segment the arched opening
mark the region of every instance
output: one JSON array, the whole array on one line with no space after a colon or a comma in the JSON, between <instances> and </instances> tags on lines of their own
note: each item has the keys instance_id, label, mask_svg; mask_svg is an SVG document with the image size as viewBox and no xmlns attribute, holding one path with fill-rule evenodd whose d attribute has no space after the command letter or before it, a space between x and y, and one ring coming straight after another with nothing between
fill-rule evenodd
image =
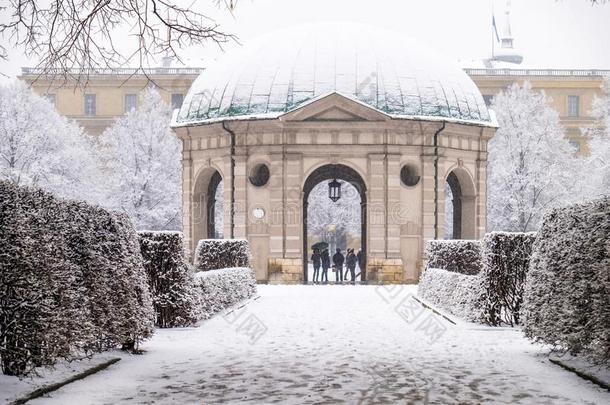
<instances>
[{"instance_id":1,"label":"arched opening","mask_svg":"<svg viewBox=\"0 0 610 405\"><path fill-rule=\"evenodd\" d=\"M207 234L209 239L222 239L224 235L224 185L219 172L215 171L209 183L208 188L207 211L208 215L207 216L208 220L207 223L208 229Z\"/></svg>"},{"instance_id":2,"label":"arched opening","mask_svg":"<svg viewBox=\"0 0 610 405\"><path fill-rule=\"evenodd\" d=\"M312 264L310 260L313 243L327 242L332 266L332 257L337 247L346 255L348 248L353 248L355 254L361 251L361 258L356 266L356 281L366 281L366 243L367 239L366 226L366 186L361 176L353 169L347 166L339 164L329 164L316 169L307 179L304 185L303 204L303 278L304 282L313 281L313 275L309 268ZM341 197L334 202L329 195L329 183L336 179L340 183ZM329 269L328 274L328 281L335 280L335 274ZM351 273L346 279L351 282ZM343 276L347 268L344 266Z\"/></svg>"},{"instance_id":3,"label":"arched opening","mask_svg":"<svg viewBox=\"0 0 610 405\"><path fill-rule=\"evenodd\" d=\"M453 170L447 175L444 189L445 199L445 239L472 239L476 238L476 230L475 191L474 186L469 174L464 169L458 168Z\"/></svg>"},{"instance_id":4,"label":"arched opening","mask_svg":"<svg viewBox=\"0 0 610 405\"><path fill-rule=\"evenodd\" d=\"M461 197L462 198L460 185L456 175L452 171L447 177L445 184L445 239L461 239L461 214L462 216Z\"/></svg>"},{"instance_id":5,"label":"arched opening","mask_svg":"<svg viewBox=\"0 0 610 405\"><path fill-rule=\"evenodd\" d=\"M197 177L193 195L192 210L193 248L202 239L215 239L224 237L224 193L223 180L221 174L215 169L210 168L202 171Z\"/></svg>"}]
</instances>

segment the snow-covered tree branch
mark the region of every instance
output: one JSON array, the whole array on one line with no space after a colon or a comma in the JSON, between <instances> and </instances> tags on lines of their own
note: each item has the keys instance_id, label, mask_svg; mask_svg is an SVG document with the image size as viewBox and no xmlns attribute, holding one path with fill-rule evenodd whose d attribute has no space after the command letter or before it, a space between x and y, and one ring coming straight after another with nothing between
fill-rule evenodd
<instances>
[{"instance_id":1,"label":"snow-covered tree branch","mask_svg":"<svg viewBox=\"0 0 610 405\"><path fill-rule=\"evenodd\" d=\"M169 127L171 110L155 89L149 88L142 93L139 107L120 119L102 134L101 143L106 159L105 165L111 173L112 179L109 184L112 207L128 212L137 229L161 230L166 229L181 229L181 144Z\"/></svg>"},{"instance_id":2,"label":"snow-covered tree branch","mask_svg":"<svg viewBox=\"0 0 610 405\"><path fill-rule=\"evenodd\" d=\"M577 174L581 160L575 156L575 152L564 135L557 112L549 106L549 100L544 93L533 91L527 82L522 86L515 84L495 97L492 106L497 115L499 128L489 144L488 179L488 230L519 231L523 232L537 229L544 212L550 208L569 201L579 194L576 189L581 187Z\"/></svg>"},{"instance_id":3,"label":"snow-covered tree branch","mask_svg":"<svg viewBox=\"0 0 610 405\"><path fill-rule=\"evenodd\" d=\"M73 78L82 83L86 83L90 70L122 67L127 64L141 68L149 65L154 56L170 55L179 59L178 51L187 46L213 43L221 46L235 38L230 34L224 32L211 16L212 8L233 10L236 4L235 0L219 0L207 2L206 7L197 2L187 2L179 0L79 0L67 1L9 0L0 4L0 34L9 40L8 45L0 44L0 59L7 59L7 47L12 46L23 48L27 55L39 60L38 66L43 74L52 74L64 79Z\"/></svg>"},{"instance_id":4,"label":"snow-covered tree branch","mask_svg":"<svg viewBox=\"0 0 610 405\"><path fill-rule=\"evenodd\" d=\"M53 105L43 98L37 95L22 82L13 82L0 88L0 178L7 179L18 185L32 185L42 187L62 197L82 199L98 203L103 202L101 191L97 186L100 182L99 158L92 140L75 124L57 113Z\"/></svg>"},{"instance_id":5,"label":"snow-covered tree branch","mask_svg":"<svg viewBox=\"0 0 610 405\"><path fill-rule=\"evenodd\" d=\"M597 119L596 125L592 128L584 129L589 138L589 145L590 155L586 161L585 172L582 177L587 181L586 195L592 198L594 198L606 195L610 195L610 77L606 77L602 87L603 96L595 98L593 105L592 115Z\"/></svg>"}]
</instances>

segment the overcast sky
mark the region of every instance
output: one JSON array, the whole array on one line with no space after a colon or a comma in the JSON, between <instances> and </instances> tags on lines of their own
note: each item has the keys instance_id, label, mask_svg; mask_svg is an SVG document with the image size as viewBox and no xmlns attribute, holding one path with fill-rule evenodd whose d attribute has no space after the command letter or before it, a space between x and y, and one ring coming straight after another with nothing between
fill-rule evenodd
<instances>
[{"instance_id":1,"label":"overcast sky","mask_svg":"<svg viewBox=\"0 0 610 405\"><path fill-rule=\"evenodd\" d=\"M233 15L226 12L220 13L218 19L224 29L237 35L243 43L253 37L281 28L305 22L341 20L372 24L404 33L456 60L468 60L489 57L491 50L491 0L249 0L239 0ZM592 6L588 0L512 0L511 23L516 48L520 50L524 57L523 67L554 68L610 68L610 53L608 49L610 37L610 5ZM211 45L206 48L189 49L184 52L185 59L190 66L204 66L223 53L217 47ZM19 50L14 50L8 63L0 61L0 71L11 76L18 74L21 66L34 65L33 61L28 61ZM496 20L501 31L504 20L505 0L494 0ZM198 7L212 2L197 1ZM229 49L240 45L234 44L225 48Z\"/></svg>"}]
</instances>

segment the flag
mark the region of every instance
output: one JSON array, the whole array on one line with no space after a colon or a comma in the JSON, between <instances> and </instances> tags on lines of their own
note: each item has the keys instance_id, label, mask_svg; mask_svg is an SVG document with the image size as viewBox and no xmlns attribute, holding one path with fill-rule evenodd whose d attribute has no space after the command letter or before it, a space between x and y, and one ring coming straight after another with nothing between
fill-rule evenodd
<instances>
[{"instance_id":1,"label":"flag","mask_svg":"<svg viewBox=\"0 0 610 405\"><path fill-rule=\"evenodd\" d=\"M500 42L500 39L498 33L496 24L495 17L496 16L492 15L492 25L493 31L495 35L497 42Z\"/></svg>"}]
</instances>

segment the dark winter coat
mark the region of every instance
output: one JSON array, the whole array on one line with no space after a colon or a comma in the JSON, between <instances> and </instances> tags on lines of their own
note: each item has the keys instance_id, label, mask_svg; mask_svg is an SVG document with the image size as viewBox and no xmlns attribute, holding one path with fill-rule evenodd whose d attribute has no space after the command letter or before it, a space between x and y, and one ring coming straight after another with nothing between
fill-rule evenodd
<instances>
[{"instance_id":1,"label":"dark winter coat","mask_svg":"<svg viewBox=\"0 0 610 405\"><path fill-rule=\"evenodd\" d=\"M357 254L357 260L359 268L362 269L364 264L364 255L362 251L359 251Z\"/></svg>"},{"instance_id":2,"label":"dark winter coat","mask_svg":"<svg viewBox=\"0 0 610 405\"><path fill-rule=\"evenodd\" d=\"M321 256L318 252L314 252L311 257L314 267L319 268L321 265Z\"/></svg>"},{"instance_id":3,"label":"dark winter coat","mask_svg":"<svg viewBox=\"0 0 610 405\"><path fill-rule=\"evenodd\" d=\"M342 268L345 258L343 254L339 252L338 252L333 255L333 262L336 268Z\"/></svg>"},{"instance_id":4,"label":"dark winter coat","mask_svg":"<svg viewBox=\"0 0 610 405\"><path fill-rule=\"evenodd\" d=\"M347 254L346 259L346 265L348 269L355 269L356 265L357 259L356 255L352 252L351 252Z\"/></svg>"},{"instance_id":5,"label":"dark winter coat","mask_svg":"<svg viewBox=\"0 0 610 405\"><path fill-rule=\"evenodd\" d=\"M328 251L324 251L321 256L321 260L322 266L323 268L328 269L330 266L330 257Z\"/></svg>"}]
</instances>

